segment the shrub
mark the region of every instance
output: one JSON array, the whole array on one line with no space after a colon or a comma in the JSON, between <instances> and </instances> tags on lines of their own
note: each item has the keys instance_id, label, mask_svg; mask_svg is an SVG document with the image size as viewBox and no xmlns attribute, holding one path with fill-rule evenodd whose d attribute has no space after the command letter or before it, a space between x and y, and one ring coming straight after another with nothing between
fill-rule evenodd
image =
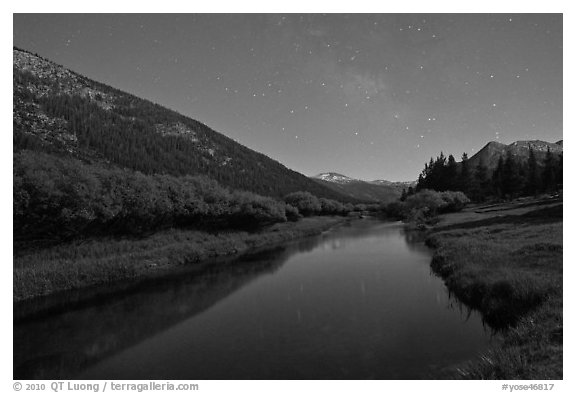
<instances>
[{"instance_id":1,"label":"shrub","mask_svg":"<svg viewBox=\"0 0 576 393\"><path fill-rule=\"evenodd\" d=\"M398 219L403 219L406 217L407 213L406 205L404 202L398 201L394 201L389 203L383 209L387 217Z\"/></svg>"},{"instance_id":2,"label":"shrub","mask_svg":"<svg viewBox=\"0 0 576 393\"><path fill-rule=\"evenodd\" d=\"M382 206L378 203L372 203L374 204L370 204L366 205L366 210L372 212L378 212L382 211Z\"/></svg>"},{"instance_id":3,"label":"shrub","mask_svg":"<svg viewBox=\"0 0 576 393\"><path fill-rule=\"evenodd\" d=\"M285 214L288 221L298 221L302 216L299 212L298 208L295 207L289 204L285 204Z\"/></svg>"},{"instance_id":4,"label":"shrub","mask_svg":"<svg viewBox=\"0 0 576 393\"><path fill-rule=\"evenodd\" d=\"M466 204L470 203L470 199L462 192L458 191L454 192L455 191L445 191L440 193L441 198L443 199L446 204L442 209L442 212L454 212L462 210Z\"/></svg>"},{"instance_id":5,"label":"shrub","mask_svg":"<svg viewBox=\"0 0 576 393\"><path fill-rule=\"evenodd\" d=\"M321 204L317 197L308 192L299 191L286 195L284 199L286 203L293 206L297 208L299 212L305 216L309 216L317 214L321 212L322 208Z\"/></svg>"},{"instance_id":6,"label":"shrub","mask_svg":"<svg viewBox=\"0 0 576 393\"><path fill-rule=\"evenodd\" d=\"M253 227L287 221L287 207L293 220L299 213L282 202L248 192L238 191L231 192L214 181L203 177L158 175L151 176L132 171L95 165L87 165L75 159L61 158L45 154L22 151L14 155L13 180L14 237L21 240L34 240L49 235L55 240L94 234L126 233L133 234L148 232L164 227L177 226Z\"/></svg>"},{"instance_id":7,"label":"shrub","mask_svg":"<svg viewBox=\"0 0 576 393\"><path fill-rule=\"evenodd\" d=\"M384 210L387 216L391 217L419 223L430 223L432 218L441 213L460 211L470 200L461 192L446 191L440 192L425 189L407 197L405 202L398 201L392 202L385 206Z\"/></svg>"},{"instance_id":8,"label":"shrub","mask_svg":"<svg viewBox=\"0 0 576 393\"><path fill-rule=\"evenodd\" d=\"M343 204L338 201L330 199L324 198L320 198L319 200L321 207L321 213L327 215L340 215L344 214L345 208Z\"/></svg>"},{"instance_id":9,"label":"shrub","mask_svg":"<svg viewBox=\"0 0 576 393\"><path fill-rule=\"evenodd\" d=\"M408 211L417 210L421 210L425 216L432 216L437 214L440 210L444 208L447 204L443 198L441 197L441 193L434 191L425 189L420 191L417 193L406 198L406 207Z\"/></svg>"}]
</instances>

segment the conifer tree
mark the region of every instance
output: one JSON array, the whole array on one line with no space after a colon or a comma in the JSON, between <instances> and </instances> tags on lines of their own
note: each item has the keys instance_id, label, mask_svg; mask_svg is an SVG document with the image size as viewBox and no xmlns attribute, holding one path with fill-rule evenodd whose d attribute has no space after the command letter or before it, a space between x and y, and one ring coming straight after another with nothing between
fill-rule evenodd
<instances>
[{"instance_id":1,"label":"conifer tree","mask_svg":"<svg viewBox=\"0 0 576 393\"><path fill-rule=\"evenodd\" d=\"M488 177L488 171L485 165L480 161L476 167L474 171L473 181L470 189L470 193L473 200L480 201L484 201L490 192L490 180Z\"/></svg>"},{"instance_id":2,"label":"conifer tree","mask_svg":"<svg viewBox=\"0 0 576 393\"><path fill-rule=\"evenodd\" d=\"M446 190L454 191L458 190L458 177L457 179L458 171L458 167L454 157L451 153L448 157L447 165L443 173L443 178Z\"/></svg>"},{"instance_id":3,"label":"conifer tree","mask_svg":"<svg viewBox=\"0 0 576 393\"><path fill-rule=\"evenodd\" d=\"M504 159L501 155L498 160L497 166L494 172L493 171L492 179L493 191L496 196L500 198L504 195L503 184L503 177Z\"/></svg>"},{"instance_id":4,"label":"conifer tree","mask_svg":"<svg viewBox=\"0 0 576 393\"><path fill-rule=\"evenodd\" d=\"M541 188L540 179L539 175L537 162L535 154L531 145L529 151L529 155L527 165L527 169L525 189L526 194L531 195L535 195Z\"/></svg>"},{"instance_id":5,"label":"conifer tree","mask_svg":"<svg viewBox=\"0 0 576 393\"><path fill-rule=\"evenodd\" d=\"M407 192L405 188L402 191L402 193L400 199L401 201L405 201L407 197Z\"/></svg>"},{"instance_id":6,"label":"conifer tree","mask_svg":"<svg viewBox=\"0 0 576 393\"><path fill-rule=\"evenodd\" d=\"M468 155L464 151L461 158L461 165L460 172L458 176L458 189L465 193L469 192L470 184L470 173L468 165Z\"/></svg>"},{"instance_id":7,"label":"conifer tree","mask_svg":"<svg viewBox=\"0 0 576 393\"><path fill-rule=\"evenodd\" d=\"M502 191L506 197L511 198L517 196L523 186L523 180L520 174L520 169L519 164L514 157L512 151L508 150L506 153L506 157L502 170Z\"/></svg>"},{"instance_id":8,"label":"conifer tree","mask_svg":"<svg viewBox=\"0 0 576 393\"><path fill-rule=\"evenodd\" d=\"M544 192L549 192L553 191L556 187L557 183L556 179L557 171L556 164L553 156L551 152L549 147L548 147L544 162L543 176L542 188Z\"/></svg>"},{"instance_id":9,"label":"conifer tree","mask_svg":"<svg viewBox=\"0 0 576 393\"><path fill-rule=\"evenodd\" d=\"M555 175L557 190L562 190L563 186L563 154L560 154L556 167L556 175Z\"/></svg>"}]
</instances>

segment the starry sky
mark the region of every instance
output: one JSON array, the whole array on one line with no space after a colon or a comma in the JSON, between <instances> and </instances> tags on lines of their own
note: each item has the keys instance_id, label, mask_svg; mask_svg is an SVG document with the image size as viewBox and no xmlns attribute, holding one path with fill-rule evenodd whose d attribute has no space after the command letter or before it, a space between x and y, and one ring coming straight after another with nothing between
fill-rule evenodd
<instances>
[{"instance_id":1,"label":"starry sky","mask_svg":"<svg viewBox=\"0 0 576 393\"><path fill-rule=\"evenodd\" d=\"M459 158L463 151L472 155L493 139L507 144L517 140L537 139L555 142L562 139L562 14L154 14L136 15L114 14L15 14L13 20L14 45L48 58L82 74L170 108L198 120L237 141L309 176L330 170L360 179L415 180L427 160L441 151Z\"/></svg>"}]
</instances>

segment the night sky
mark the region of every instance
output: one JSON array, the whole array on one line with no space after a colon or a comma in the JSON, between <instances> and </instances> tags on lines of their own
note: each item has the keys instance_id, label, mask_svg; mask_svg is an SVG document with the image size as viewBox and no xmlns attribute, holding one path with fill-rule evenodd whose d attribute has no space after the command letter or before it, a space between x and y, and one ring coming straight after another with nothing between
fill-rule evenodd
<instances>
[{"instance_id":1,"label":"night sky","mask_svg":"<svg viewBox=\"0 0 576 393\"><path fill-rule=\"evenodd\" d=\"M39 54L84 75L181 112L307 176L330 170L361 179L414 180L427 160L441 151L459 157L464 150L471 155L493 139L507 144L517 140L538 139L554 142L562 138L562 16L558 14L476 14L468 15L446 14L416 15L383 14L191 15L14 15L14 45Z\"/></svg>"}]
</instances>

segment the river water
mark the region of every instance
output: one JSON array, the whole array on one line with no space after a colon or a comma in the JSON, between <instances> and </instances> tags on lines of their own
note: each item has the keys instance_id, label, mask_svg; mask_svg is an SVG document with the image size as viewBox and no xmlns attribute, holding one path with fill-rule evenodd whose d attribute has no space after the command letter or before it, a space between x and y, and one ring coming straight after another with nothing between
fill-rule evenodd
<instances>
[{"instance_id":1,"label":"river water","mask_svg":"<svg viewBox=\"0 0 576 393\"><path fill-rule=\"evenodd\" d=\"M430 272L431 253L415 235L405 231L400 223L387 223L369 219L350 222L318 236L237 260L208 265L201 273L182 273L146 282L88 301L60 298L50 312L30 312L14 319L14 378L75 379L415 379L444 378L453 367L478 356L489 344L491 336L478 314L471 312L450 297L442 281Z\"/></svg>"}]
</instances>

